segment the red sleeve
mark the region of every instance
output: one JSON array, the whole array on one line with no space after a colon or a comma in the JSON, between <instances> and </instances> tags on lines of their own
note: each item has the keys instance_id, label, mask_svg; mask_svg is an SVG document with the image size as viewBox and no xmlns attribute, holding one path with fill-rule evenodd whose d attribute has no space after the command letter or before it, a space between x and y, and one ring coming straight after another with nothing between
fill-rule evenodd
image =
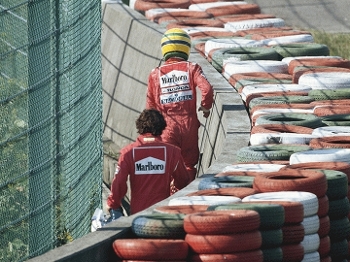
<instances>
[{"instance_id":1,"label":"red sleeve","mask_svg":"<svg viewBox=\"0 0 350 262\"><path fill-rule=\"evenodd\" d=\"M111 192L107 199L107 205L111 207L112 209L116 209L120 207L121 205L122 200L124 197L127 191L127 180L129 173L126 162L124 158L124 154L121 154L119 158L118 164L114 178L112 182L111 188Z\"/></svg>"},{"instance_id":2,"label":"red sleeve","mask_svg":"<svg viewBox=\"0 0 350 262\"><path fill-rule=\"evenodd\" d=\"M156 90L155 90L157 85L154 82L153 76L155 71L156 70L152 70L152 71L149 76L148 79L147 95L146 102L146 107L147 109L151 109L152 108L157 109L156 96Z\"/></svg>"},{"instance_id":3,"label":"red sleeve","mask_svg":"<svg viewBox=\"0 0 350 262\"><path fill-rule=\"evenodd\" d=\"M172 176L173 176L174 180L174 184L176 188L181 189L187 186L192 180L189 173L186 168L182 157L181 154L180 150L178 151L176 151L174 158L175 159L179 159L175 169Z\"/></svg>"},{"instance_id":4,"label":"red sleeve","mask_svg":"<svg viewBox=\"0 0 350 262\"><path fill-rule=\"evenodd\" d=\"M195 85L200 89L201 93L201 106L202 106L207 109L211 109L214 99L214 93L212 85L209 83L201 68L199 64L193 64L194 66L194 77Z\"/></svg>"}]
</instances>

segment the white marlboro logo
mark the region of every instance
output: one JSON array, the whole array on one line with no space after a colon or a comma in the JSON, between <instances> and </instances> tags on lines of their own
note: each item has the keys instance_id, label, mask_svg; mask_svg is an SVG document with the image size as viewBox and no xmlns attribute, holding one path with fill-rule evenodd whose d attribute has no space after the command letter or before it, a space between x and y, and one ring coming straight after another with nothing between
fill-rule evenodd
<instances>
[{"instance_id":1,"label":"white marlboro logo","mask_svg":"<svg viewBox=\"0 0 350 262\"><path fill-rule=\"evenodd\" d=\"M160 76L160 86L161 88L179 85L187 85L189 82L189 75L187 71L184 71L174 70L170 72Z\"/></svg>"},{"instance_id":2,"label":"white marlboro logo","mask_svg":"<svg viewBox=\"0 0 350 262\"><path fill-rule=\"evenodd\" d=\"M142 147L134 148L133 152L134 154L135 168L135 175L161 174L165 174L165 167L166 151L165 147L161 147L157 146L158 147Z\"/></svg>"}]
</instances>

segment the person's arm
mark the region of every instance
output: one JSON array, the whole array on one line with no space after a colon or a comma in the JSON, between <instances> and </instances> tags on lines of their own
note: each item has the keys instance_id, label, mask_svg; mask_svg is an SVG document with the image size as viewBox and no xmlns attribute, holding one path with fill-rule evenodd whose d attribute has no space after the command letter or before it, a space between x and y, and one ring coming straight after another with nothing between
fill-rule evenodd
<instances>
[{"instance_id":1,"label":"person's arm","mask_svg":"<svg viewBox=\"0 0 350 262\"><path fill-rule=\"evenodd\" d=\"M122 200L125 195L127 191L127 179L129 174L126 162L124 159L124 155L122 153L119 158L118 165L116 169L115 175L111 186L111 192L107 199L107 210L109 211L113 209L114 210L121 208L122 202Z\"/></svg>"},{"instance_id":2,"label":"person's arm","mask_svg":"<svg viewBox=\"0 0 350 262\"><path fill-rule=\"evenodd\" d=\"M201 92L201 104L199 109L197 110L202 111L203 111L203 115L206 119L209 116L212 106L214 99L214 93L212 85L209 82L203 72L201 67L197 64L194 64L194 79L195 83L200 90Z\"/></svg>"},{"instance_id":3,"label":"person's arm","mask_svg":"<svg viewBox=\"0 0 350 262\"><path fill-rule=\"evenodd\" d=\"M178 159L177 164L174 171L172 176L174 180L174 184L177 189L181 189L187 186L194 178L191 177L185 166L183 159L181 155L181 151L180 150L174 155L174 159Z\"/></svg>"},{"instance_id":4,"label":"person's arm","mask_svg":"<svg viewBox=\"0 0 350 262\"><path fill-rule=\"evenodd\" d=\"M147 94L146 101L146 107L147 109L151 109L152 108L157 109L156 99L155 92L155 84L153 78L153 74L154 70L152 70L152 71L148 78Z\"/></svg>"}]
</instances>

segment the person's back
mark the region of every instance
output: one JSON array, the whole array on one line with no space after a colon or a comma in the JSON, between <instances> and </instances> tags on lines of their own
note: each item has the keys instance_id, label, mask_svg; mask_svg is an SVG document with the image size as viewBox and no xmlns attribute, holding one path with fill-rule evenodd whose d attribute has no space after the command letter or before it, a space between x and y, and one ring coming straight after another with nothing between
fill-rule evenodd
<instances>
[{"instance_id":1,"label":"person's back","mask_svg":"<svg viewBox=\"0 0 350 262\"><path fill-rule=\"evenodd\" d=\"M173 179L176 187L180 189L184 187L191 182L182 158L180 148L163 142L160 136L166 125L164 118L159 111L153 109L151 110L144 110L136 122L139 135L136 141L123 148L119 157L115 177L112 183L111 192L106 205L112 209L117 209L121 207L121 202L127 191L127 182L130 177L130 185L131 199L130 204L131 214L141 211L158 202L170 196L170 184Z\"/></svg>"},{"instance_id":2,"label":"person's back","mask_svg":"<svg viewBox=\"0 0 350 262\"><path fill-rule=\"evenodd\" d=\"M186 167L193 180L197 174L196 166L199 158L198 137L198 128L201 126L197 116L197 102L196 93L198 88L201 93L201 102L198 110L203 112L203 116L208 118L213 102L213 88L206 78L199 64L188 61L191 45L191 41L190 37L184 30L177 28L172 28L165 32L161 41L161 47L165 63L152 70L148 78L148 87L146 104L146 108L153 108L162 112L167 122L167 127L162 135L163 140L181 148Z\"/></svg>"}]
</instances>

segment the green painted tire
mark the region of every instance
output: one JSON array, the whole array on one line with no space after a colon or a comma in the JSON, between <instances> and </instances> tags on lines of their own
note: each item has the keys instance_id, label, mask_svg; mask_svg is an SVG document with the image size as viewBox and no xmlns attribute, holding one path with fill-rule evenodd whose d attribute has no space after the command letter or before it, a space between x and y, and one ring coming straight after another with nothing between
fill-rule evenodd
<instances>
[{"instance_id":1,"label":"green painted tire","mask_svg":"<svg viewBox=\"0 0 350 262\"><path fill-rule=\"evenodd\" d=\"M310 147L307 145L295 145L273 144L269 144L265 145L261 145L244 147L240 148L237 152L237 161L241 163L265 160L288 160L293 153L297 152L310 150Z\"/></svg>"},{"instance_id":2,"label":"green painted tire","mask_svg":"<svg viewBox=\"0 0 350 262\"><path fill-rule=\"evenodd\" d=\"M186 234L184 230L183 225L184 214L166 214L154 213L147 215L140 215L133 219L131 228L133 232L139 237L146 238L158 238L179 239L183 239Z\"/></svg>"},{"instance_id":3,"label":"green painted tire","mask_svg":"<svg viewBox=\"0 0 350 262\"><path fill-rule=\"evenodd\" d=\"M307 96L294 95L292 96L282 96L264 97L260 97L254 98L250 101L249 105L249 109L253 109L255 106L262 105L284 104L291 104L295 103L302 104L308 104L314 101L313 97Z\"/></svg>"},{"instance_id":4,"label":"green painted tire","mask_svg":"<svg viewBox=\"0 0 350 262\"><path fill-rule=\"evenodd\" d=\"M277 114L272 114L262 115L256 119L256 125L267 124L272 124L293 125L307 127L312 128L316 128L324 126L323 119L313 114L301 113L275 113Z\"/></svg>"},{"instance_id":5,"label":"green painted tire","mask_svg":"<svg viewBox=\"0 0 350 262\"><path fill-rule=\"evenodd\" d=\"M245 187L252 188L254 177L250 176L222 176L220 177L210 177L201 179L201 180L198 185L198 190L213 189L221 188L236 187Z\"/></svg>"},{"instance_id":6,"label":"green painted tire","mask_svg":"<svg viewBox=\"0 0 350 262\"><path fill-rule=\"evenodd\" d=\"M328 56L330 53L329 47L323 44L313 43L291 43L289 44L282 44L274 46L273 47L280 56L280 60L286 57L308 56Z\"/></svg>"},{"instance_id":7,"label":"green painted tire","mask_svg":"<svg viewBox=\"0 0 350 262\"><path fill-rule=\"evenodd\" d=\"M246 60L279 60L278 54L275 50L271 48L261 47L235 47L233 48L221 48L213 52L211 58L211 62L213 66L218 72L222 72L223 60L230 58L236 59L241 61Z\"/></svg>"}]
</instances>

